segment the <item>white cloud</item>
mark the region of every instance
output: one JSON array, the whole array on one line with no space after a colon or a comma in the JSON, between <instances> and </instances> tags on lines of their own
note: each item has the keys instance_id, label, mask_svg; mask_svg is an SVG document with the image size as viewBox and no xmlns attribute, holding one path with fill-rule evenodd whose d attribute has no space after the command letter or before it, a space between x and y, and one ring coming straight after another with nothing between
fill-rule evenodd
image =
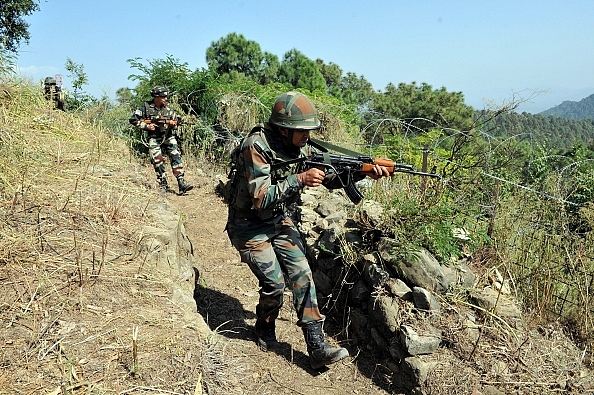
<instances>
[{"instance_id":1,"label":"white cloud","mask_svg":"<svg viewBox=\"0 0 594 395\"><path fill-rule=\"evenodd\" d=\"M43 79L48 76L54 76L59 73L59 69L55 67L51 66L38 66L34 65L28 66L24 66L16 65L16 73L23 78L28 78L34 81L38 81Z\"/></svg>"}]
</instances>

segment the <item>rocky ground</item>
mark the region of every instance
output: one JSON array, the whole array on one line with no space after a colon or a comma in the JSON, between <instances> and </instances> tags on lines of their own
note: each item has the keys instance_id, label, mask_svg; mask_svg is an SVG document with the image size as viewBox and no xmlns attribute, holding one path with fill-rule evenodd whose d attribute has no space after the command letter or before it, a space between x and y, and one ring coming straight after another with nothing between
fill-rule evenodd
<instances>
[{"instance_id":1,"label":"rocky ground","mask_svg":"<svg viewBox=\"0 0 594 395\"><path fill-rule=\"evenodd\" d=\"M258 299L258 283L246 265L242 264L237 253L230 243L224 230L226 219L226 207L213 191L217 179L204 174L197 180L198 187L184 196L169 195L168 199L173 207L185 214L184 222L187 234L193 242L196 265L200 272L199 287L197 294L198 309L212 330L216 332L221 342L225 343L225 350L247 373L241 381L243 394L268 394L283 393L306 394L332 393L341 394L391 394L390 372L377 361L372 354L357 355L322 371L314 371L310 368L306 349L301 330L295 325L296 316L292 309L290 291L285 294L286 302L278 322L277 333L282 346L278 352L263 353L255 345L252 333L252 326L255 321L255 309Z\"/></svg>"},{"instance_id":2,"label":"rocky ground","mask_svg":"<svg viewBox=\"0 0 594 395\"><path fill-rule=\"evenodd\" d=\"M264 353L257 348L252 333L258 286L249 269L240 262L225 233L226 207L215 193L216 174L190 162L187 179L197 187L184 196L156 192L151 168L145 164L125 160L116 164L100 163L93 168L81 161L79 154L62 154L60 171L74 174L70 177L50 177L39 189L52 191L47 199L20 194L2 204L4 222L0 260L0 344L0 394L405 394L400 377L376 348L347 340L331 314L325 328L331 342L346 346L353 356L327 369L315 371L309 367L305 345L292 310L289 292L278 325L278 337L283 346L276 352ZM587 371L580 363L582 354L556 326L532 327L526 323L513 332L490 327L478 343L458 343L460 327L447 317L464 315L464 306L444 304L440 325L445 337L423 389L425 394L473 394L592 393ZM198 270L196 300L199 313L210 329L206 334L173 296L166 274L150 264L147 252L139 248L143 227L160 224L146 212L157 205L183 224L193 247L193 266Z\"/></svg>"}]
</instances>

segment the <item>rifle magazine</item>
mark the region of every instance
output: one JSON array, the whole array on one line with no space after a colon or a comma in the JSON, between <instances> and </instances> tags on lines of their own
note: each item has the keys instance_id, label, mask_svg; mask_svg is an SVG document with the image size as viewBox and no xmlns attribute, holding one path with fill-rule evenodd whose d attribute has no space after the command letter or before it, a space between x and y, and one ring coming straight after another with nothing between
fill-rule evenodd
<instances>
[{"instance_id":1,"label":"rifle magazine","mask_svg":"<svg viewBox=\"0 0 594 395\"><path fill-rule=\"evenodd\" d=\"M358 204L363 200L364 196L361 192L352 181L348 183L343 188L347 196L356 206Z\"/></svg>"}]
</instances>

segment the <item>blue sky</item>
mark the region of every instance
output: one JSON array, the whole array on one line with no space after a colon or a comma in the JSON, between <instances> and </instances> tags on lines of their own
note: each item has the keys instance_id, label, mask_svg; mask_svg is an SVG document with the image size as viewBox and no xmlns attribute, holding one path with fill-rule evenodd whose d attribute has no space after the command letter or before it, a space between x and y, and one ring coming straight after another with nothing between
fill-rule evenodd
<instances>
[{"instance_id":1,"label":"blue sky","mask_svg":"<svg viewBox=\"0 0 594 395\"><path fill-rule=\"evenodd\" d=\"M240 0L169 0L165 1L145 0L40 0L41 10L26 18L31 36L30 45L21 45L18 57L19 74L36 82L49 75L62 74L66 90L71 88L71 79L64 67L67 57L83 66L90 82L82 89L99 98L104 92L113 98L117 88L136 85L127 76L136 72L125 60L138 57L146 60L163 59L169 54L193 69L206 67L205 52L212 42L234 32L259 43L262 50L276 54L281 60L286 52L295 48L313 60L318 58L338 64L344 71L364 76L376 90L384 90L388 83L427 83L436 89L443 87L452 92L463 92L467 104L479 109L502 105L513 99L529 100L517 110L538 113L567 100L578 101L594 93L594 0L521 0L515 1L489 0L370 0L298 1Z\"/></svg>"}]
</instances>

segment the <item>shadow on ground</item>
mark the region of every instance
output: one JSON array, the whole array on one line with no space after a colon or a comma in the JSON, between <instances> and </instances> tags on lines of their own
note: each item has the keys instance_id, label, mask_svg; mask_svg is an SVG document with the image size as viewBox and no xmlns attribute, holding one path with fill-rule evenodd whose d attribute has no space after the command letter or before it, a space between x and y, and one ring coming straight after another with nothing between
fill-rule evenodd
<instances>
[{"instance_id":1,"label":"shadow on ground","mask_svg":"<svg viewBox=\"0 0 594 395\"><path fill-rule=\"evenodd\" d=\"M253 330L253 326L247 323L256 319L255 313L244 309L242 303L237 299L224 293L205 287L201 282L196 268L196 282L194 292L194 297L197 306L197 310L203 317L210 329L229 339L242 340L256 344L256 339ZM381 364L381 360L371 352L361 350L357 347L351 347L344 345L348 349L351 356L350 360L357 368L362 375L370 377L377 386L387 391L393 390L390 377L391 373ZM301 368L310 375L315 376L322 374L331 368L312 369L309 362L309 356L293 347L290 343L280 342L278 347L267 352L273 352L282 357L288 362ZM338 328L328 316L325 328L327 335L332 336ZM287 320L279 317L279 320Z\"/></svg>"}]
</instances>

